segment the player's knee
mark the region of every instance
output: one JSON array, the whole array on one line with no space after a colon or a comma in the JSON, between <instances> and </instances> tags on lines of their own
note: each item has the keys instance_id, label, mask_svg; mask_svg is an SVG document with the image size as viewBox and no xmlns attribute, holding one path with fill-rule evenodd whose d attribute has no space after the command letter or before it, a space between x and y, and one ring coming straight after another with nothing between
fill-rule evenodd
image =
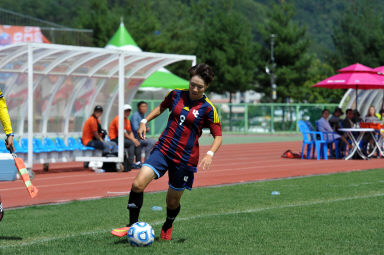
<instances>
[{"instance_id":1,"label":"player's knee","mask_svg":"<svg viewBox=\"0 0 384 255\"><path fill-rule=\"evenodd\" d=\"M168 198L166 202L167 203L167 207L172 210L178 208L180 204L180 199L174 198Z\"/></svg>"},{"instance_id":2,"label":"player's knee","mask_svg":"<svg viewBox=\"0 0 384 255\"><path fill-rule=\"evenodd\" d=\"M146 187L144 183L143 183L139 180L135 179L132 184L132 190L139 193L140 192L144 192L145 187Z\"/></svg>"}]
</instances>

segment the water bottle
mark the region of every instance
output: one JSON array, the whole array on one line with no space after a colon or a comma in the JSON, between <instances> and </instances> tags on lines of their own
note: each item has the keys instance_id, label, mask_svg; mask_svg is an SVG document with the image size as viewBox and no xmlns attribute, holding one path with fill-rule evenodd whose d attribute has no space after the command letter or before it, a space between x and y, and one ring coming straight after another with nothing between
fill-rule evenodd
<instances>
[{"instance_id":1,"label":"water bottle","mask_svg":"<svg viewBox=\"0 0 384 255\"><path fill-rule=\"evenodd\" d=\"M278 191L273 191L272 190L271 195L280 195L280 192Z\"/></svg>"},{"instance_id":2,"label":"water bottle","mask_svg":"<svg viewBox=\"0 0 384 255\"><path fill-rule=\"evenodd\" d=\"M158 206L153 206L152 209L154 211L162 211L162 207Z\"/></svg>"}]
</instances>

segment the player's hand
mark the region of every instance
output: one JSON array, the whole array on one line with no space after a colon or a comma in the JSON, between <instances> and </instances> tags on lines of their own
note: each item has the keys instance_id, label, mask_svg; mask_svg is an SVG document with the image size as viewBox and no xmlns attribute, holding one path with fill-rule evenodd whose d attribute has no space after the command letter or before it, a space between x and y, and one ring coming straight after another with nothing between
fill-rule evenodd
<instances>
[{"instance_id":1,"label":"player's hand","mask_svg":"<svg viewBox=\"0 0 384 255\"><path fill-rule=\"evenodd\" d=\"M199 164L200 165L198 166L203 168L203 170L207 170L209 169L212 162L212 156L211 156L207 154L207 155L204 156L204 157Z\"/></svg>"},{"instance_id":2,"label":"player's hand","mask_svg":"<svg viewBox=\"0 0 384 255\"><path fill-rule=\"evenodd\" d=\"M14 145L13 136L8 136L7 138L7 142L6 147L9 151L10 149L11 147L13 152L15 151Z\"/></svg>"},{"instance_id":3,"label":"player's hand","mask_svg":"<svg viewBox=\"0 0 384 255\"><path fill-rule=\"evenodd\" d=\"M140 125L138 131L138 135L140 139L144 140L146 139L145 135L146 137L146 125L144 123L140 123Z\"/></svg>"}]
</instances>

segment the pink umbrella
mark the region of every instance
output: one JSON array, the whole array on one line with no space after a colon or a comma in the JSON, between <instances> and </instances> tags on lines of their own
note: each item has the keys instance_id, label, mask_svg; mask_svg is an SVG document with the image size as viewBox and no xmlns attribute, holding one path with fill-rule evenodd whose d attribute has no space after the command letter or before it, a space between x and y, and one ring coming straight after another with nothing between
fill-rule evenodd
<instances>
[{"instance_id":1,"label":"pink umbrella","mask_svg":"<svg viewBox=\"0 0 384 255\"><path fill-rule=\"evenodd\" d=\"M384 66L380 66L375 68L374 67L373 71L378 74L383 75L384 75Z\"/></svg>"},{"instance_id":2,"label":"pink umbrella","mask_svg":"<svg viewBox=\"0 0 384 255\"><path fill-rule=\"evenodd\" d=\"M375 73L373 69L363 65L356 63L356 64L348 66L339 70L340 74L337 74L326 79L314 85L313 87L320 87L334 89L356 89L356 109L357 107L357 89L384 89L384 76L381 76Z\"/></svg>"},{"instance_id":3,"label":"pink umbrella","mask_svg":"<svg viewBox=\"0 0 384 255\"><path fill-rule=\"evenodd\" d=\"M367 66L363 65L359 63L355 63L355 64L348 66L338 70L338 72L342 73L353 72L362 72L375 73L374 69L371 68Z\"/></svg>"}]
</instances>

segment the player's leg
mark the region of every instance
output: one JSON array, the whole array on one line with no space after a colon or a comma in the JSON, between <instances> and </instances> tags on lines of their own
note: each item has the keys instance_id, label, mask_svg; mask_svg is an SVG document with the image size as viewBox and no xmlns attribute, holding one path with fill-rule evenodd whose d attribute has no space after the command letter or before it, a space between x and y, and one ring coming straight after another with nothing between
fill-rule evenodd
<instances>
[{"instance_id":1,"label":"player's leg","mask_svg":"<svg viewBox=\"0 0 384 255\"><path fill-rule=\"evenodd\" d=\"M172 228L173 223L180 211L180 201L184 190L177 190L170 188L169 187L167 194L166 200L167 208L167 213L166 220L163 225L162 228L162 234L166 235L167 231ZM169 238L164 238L162 239L170 240L170 236L169 234Z\"/></svg>"},{"instance_id":2,"label":"player's leg","mask_svg":"<svg viewBox=\"0 0 384 255\"><path fill-rule=\"evenodd\" d=\"M1 195L0 198L0 222L2 219L4 214L4 210L2 204Z\"/></svg>"},{"instance_id":3,"label":"player's leg","mask_svg":"<svg viewBox=\"0 0 384 255\"><path fill-rule=\"evenodd\" d=\"M171 240L171 236L173 228L172 225L180 211L180 201L183 193L185 189L191 190L192 188L194 177L194 168L177 166L173 168L171 167L168 172L169 176L169 188L167 194L166 202L167 206L167 215L166 220L163 224L160 237L164 240Z\"/></svg>"},{"instance_id":4,"label":"player's leg","mask_svg":"<svg viewBox=\"0 0 384 255\"><path fill-rule=\"evenodd\" d=\"M138 221L138 219L143 202L143 193L145 189L151 181L157 177L155 173L151 168L147 166L143 166L140 170L133 182L130 194L127 208L129 209L130 213L130 221L128 225L129 226L130 226Z\"/></svg>"}]
</instances>

